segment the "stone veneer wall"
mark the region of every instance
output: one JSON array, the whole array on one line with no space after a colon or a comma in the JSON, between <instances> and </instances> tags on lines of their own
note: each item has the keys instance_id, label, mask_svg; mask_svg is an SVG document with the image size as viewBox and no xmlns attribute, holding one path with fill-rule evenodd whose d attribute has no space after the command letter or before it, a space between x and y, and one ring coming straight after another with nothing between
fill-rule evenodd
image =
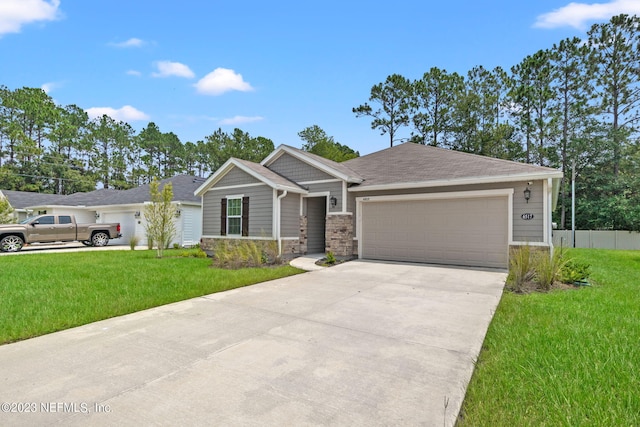
<instances>
[{"instance_id":1,"label":"stone veneer wall","mask_svg":"<svg viewBox=\"0 0 640 427\"><path fill-rule=\"evenodd\" d=\"M301 253L300 248L300 239L290 240L282 240L282 257L288 257L298 255Z\"/></svg>"},{"instance_id":2,"label":"stone veneer wall","mask_svg":"<svg viewBox=\"0 0 640 427\"><path fill-rule=\"evenodd\" d=\"M332 215L330 214L326 216L325 243L325 248L327 252L329 251L333 252L335 256L352 258L353 254L353 220L351 215Z\"/></svg>"},{"instance_id":3,"label":"stone veneer wall","mask_svg":"<svg viewBox=\"0 0 640 427\"><path fill-rule=\"evenodd\" d=\"M303 214L300 218L300 223L299 246L299 254L306 254L307 252L308 235L307 228L307 216Z\"/></svg>"}]
</instances>

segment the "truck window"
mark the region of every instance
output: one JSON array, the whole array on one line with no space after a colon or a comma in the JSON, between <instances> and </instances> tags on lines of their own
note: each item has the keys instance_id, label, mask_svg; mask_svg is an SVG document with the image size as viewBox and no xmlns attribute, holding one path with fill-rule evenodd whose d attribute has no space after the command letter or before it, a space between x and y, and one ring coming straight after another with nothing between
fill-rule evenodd
<instances>
[{"instance_id":1,"label":"truck window","mask_svg":"<svg viewBox=\"0 0 640 427\"><path fill-rule=\"evenodd\" d=\"M38 219L38 223L41 225L55 224L55 220L54 216L43 216Z\"/></svg>"},{"instance_id":2,"label":"truck window","mask_svg":"<svg viewBox=\"0 0 640 427\"><path fill-rule=\"evenodd\" d=\"M70 216L59 216L58 219L58 223L61 224L72 224L72 221Z\"/></svg>"}]
</instances>

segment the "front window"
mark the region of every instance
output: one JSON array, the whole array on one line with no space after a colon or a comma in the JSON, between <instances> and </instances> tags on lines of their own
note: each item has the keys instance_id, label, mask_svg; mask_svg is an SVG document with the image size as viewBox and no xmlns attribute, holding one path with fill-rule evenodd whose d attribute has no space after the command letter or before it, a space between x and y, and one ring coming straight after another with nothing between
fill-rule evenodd
<instances>
[{"instance_id":1,"label":"front window","mask_svg":"<svg viewBox=\"0 0 640 427\"><path fill-rule=\"evenodd\" d=\"M241 235L242 225L241 227L242 217L242 198L231 198L227 200L227 235Z\"/></svg>"},{"instance_id":2,"label":"front window","mask_svg":"<svg viewBox=\"0 0 640 427\"><path fill-rule=\"evenodd\" d=\"M52 216L45 216L41 217L37 220L39 225L50 225L55 224L55 218Z\"/></svg>"}]
</instances>

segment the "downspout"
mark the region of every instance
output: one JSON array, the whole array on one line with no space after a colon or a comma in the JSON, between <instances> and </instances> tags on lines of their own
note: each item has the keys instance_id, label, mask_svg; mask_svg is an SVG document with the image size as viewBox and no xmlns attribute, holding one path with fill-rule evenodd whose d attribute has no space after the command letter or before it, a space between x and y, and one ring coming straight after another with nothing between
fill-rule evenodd
<instances>
[{"instance_id":1,"label":"downspout","mask_svg":"<svg viewBox=\"0 0 640 427\"><path fill-rule=\"evenodd\" d=\"M276 236L278 248L278 257L280 257L282 253L281 240L281 199L287 196L287 190L283 190L283 193L279 196L277 198L276 215L277 219L276 228Z\"/></svg>"}]
</instances>

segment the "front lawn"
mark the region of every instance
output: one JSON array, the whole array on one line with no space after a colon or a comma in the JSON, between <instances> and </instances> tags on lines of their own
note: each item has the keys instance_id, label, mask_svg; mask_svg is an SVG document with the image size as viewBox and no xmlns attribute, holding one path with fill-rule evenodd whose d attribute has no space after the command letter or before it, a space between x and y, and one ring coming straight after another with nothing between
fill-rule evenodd
<instances>
[{"instance_id":1,"label":"front lawn","mask_svg":"<svg viewBox=\"0 0 640 427\"><path fill-rule=\"evenodd\" d=\"M640 251L623 251L584 249L575 249L568 252L571 257L591 263L593 286L579 289L520 295L505 292L490 327L465 399L459 421L459 426L517 426L521 425L576 426L640 426Z\"/></svg>"},{"instance_id":2,"label":"front lawn","mask_svg":"<svg viewBox=\"0 0 640 427\"><path fill-rule=\"evenodd\" d=\"M302 271L289 266L228 270L212 268L210 259L175 257L171 256L186 252L167 250L163 259L156 259L156 251L90 251L73 253L35 254L0 257L0 344L28 338L169 303L296 274Z\"/></svg>"}]
</instances>

